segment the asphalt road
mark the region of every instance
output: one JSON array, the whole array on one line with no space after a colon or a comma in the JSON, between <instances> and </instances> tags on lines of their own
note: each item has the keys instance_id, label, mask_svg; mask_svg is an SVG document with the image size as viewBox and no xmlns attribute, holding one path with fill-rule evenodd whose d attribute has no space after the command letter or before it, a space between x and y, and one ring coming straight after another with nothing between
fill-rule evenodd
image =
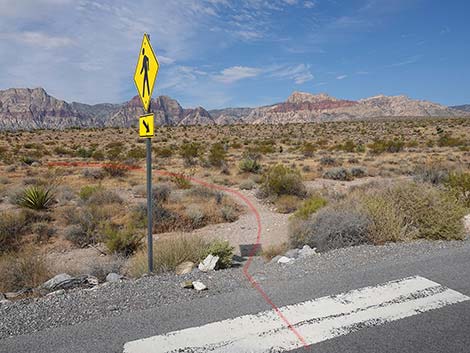
<instances>
[{"instance_id":1,"label":"asphalt road","mask_svg":"<svg viewBox=\"0 0 470 353\"><path fill-rule=\"evenodd\" d=\"M166 305L135 312L127 312L118 317L111 317L85 322L72 326L59 327L21 336L11 337L0 341L0 352L123 352L123 347L126 342L249 314L257 313L272 309L254 289L241 288L228 293L196 299L175 305ZM422 276L470 297L470 246L467 241L464 246L445 248L429 253L389 258L364 266L355 267L353 258L350 265L330 271L307 273L291 278L266 274L260 283L277 306L284 306L378 284L411 276ZM429 353L470 352L470 300L380 325L362 328L354 332L292 351L297 352L362 352L425 352ZM47 312L43 318L47 321Z\"/></svg>"}]
</instances>

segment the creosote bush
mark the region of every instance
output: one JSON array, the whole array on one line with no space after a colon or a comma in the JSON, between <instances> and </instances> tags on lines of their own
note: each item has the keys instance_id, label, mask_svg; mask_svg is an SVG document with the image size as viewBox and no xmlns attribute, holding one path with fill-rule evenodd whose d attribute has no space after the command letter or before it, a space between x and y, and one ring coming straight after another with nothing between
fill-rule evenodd
<instances>
[{"instance_id":1,"label":"creosote bush","mask_svg":"<svg viewBox=\"0 0 470 353\"><path fill-rule=\"evenodd\" d=\"M302 178L299 171L285 166L281 164L279 164L269 169L263 176L263 179L261 187L261 192L268 197L271 196L293 195L301 197L304 197L306 193L306 189L302 181Z\"/></svg>"},{"instance_id":2,"label":"creosote bush","mask_svg":"<svg viewBox=\"0 0 470 353\"><path fill-rule=\"evenodd\" d=\"M312 195L307 199L303 202L294 214L294 218L295 217L305 220L309 218L308 217L316 212L320 209L326 206L327 202L324 198L318 195Z\"/></svg>"},{"instance_id":3,"label":"creosote bush","mask_svg":"<svg viewBox=\"0 0 470 353\"><path fill-rule=\"evenodd\" d=\"M131 255L135 252L141 247L144 234L140 231L136 230L134 227L130 226L123 227L123 228L113 224L109 224L105 226L103 233L104 233L104 242L110 253L115 254L119 254L127 257Z\"/></svg>"},{"instance_id":4,"label":"creosote bush","mask_svg":"<svg viewBox=\"0 0 470 353\"><path fill-rule=\"evenodd\" d=\"M228 268L232 266L232 262L234 247L230 245L229 241L223 240L213 240L208 244L204 250L202 257L203 258L207 257L210 254L214 255L219 257L216 267L216 269L224 269Z\"/></svg>"}]
</instances>

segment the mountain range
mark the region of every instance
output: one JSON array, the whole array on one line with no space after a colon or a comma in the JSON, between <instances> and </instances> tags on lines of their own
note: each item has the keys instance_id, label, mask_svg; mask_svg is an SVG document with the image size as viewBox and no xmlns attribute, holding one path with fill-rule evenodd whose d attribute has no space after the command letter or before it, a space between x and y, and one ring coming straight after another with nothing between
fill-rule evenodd
<instances>
[{"instance_id":1,"label":"mountain range","mask_svg":"<svg viewBox=\"0 0 470 353\"><path fill-rule=\"evenodd\" d=\"M294 92L285 102L254 108L229 108L206 111L203 107L184 109L176 100L166 96L160 96L152 100L152 107L157 125L221 125L242 123L255 124L276 124L352 120L386 117L447 117L470 116L470 106L449 107L428 101L411 99L405 96L387 96L381 95L355 101L335 98L324 93L316 94ZM74 102L69 103L51 96L42 88L13 88L0 91L0 130L39 129L61 129L73 127L128 127L136 125L138 116L144 114L139 97L133 97L130 101L120 104L111 104L107 103L92 105Z\"/></svg>"}]
</instances>

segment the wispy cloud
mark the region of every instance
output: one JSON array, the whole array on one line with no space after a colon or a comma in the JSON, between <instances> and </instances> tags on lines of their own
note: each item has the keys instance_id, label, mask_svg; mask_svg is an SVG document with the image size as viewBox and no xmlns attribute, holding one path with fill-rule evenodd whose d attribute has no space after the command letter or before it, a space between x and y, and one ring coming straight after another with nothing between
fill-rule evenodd
<instances>
[{"instance_id":1,"label":"wispy cloud","mask_svg":"<svg viewBox=\"0 0 470 353\"><path fill-rule=\"evenodd\" d=\"M240 80L257 76L263 71L257 68L252 67L238 66L233 66L223 70L218 74L214 76L215 80L225 83L232 83Z\"/></svg>"},{"instance_id":2,"label":"wispy cloud","mask_svg":"<svg viewBox=\"0 0 470 353\"><path fill-rule=\"evenodd\" d=\"M423 56L419 55L416 55L405 58L404 60L403 60L387 65L387 67L397 67L404 66L417 63L421 58Z\"/></svg>"},{"instance_id":3,"label":"wispy cloud","mask_svg":"<svg viewBox=\"0 0 470 353\"><path fill-rule=\"evenodd\" d=\"M314 79L314 75L311 73L309 65L301 64L291 66L285 66L270 68L268 71L272 77L293 80L297 84L302 84L306 82L310 81Z\"/></svg>"},{"instance_id":4,"label":"wispy cloud","mask_svg":"<svg viewBox=\"0 0 470 353\"><path fill-rule=\"evenodd\" d=\"M342 75L340 75L335 78L338 80L342 80L347 78L349 76L344 74Z\"/></svg>"}]
</instances>

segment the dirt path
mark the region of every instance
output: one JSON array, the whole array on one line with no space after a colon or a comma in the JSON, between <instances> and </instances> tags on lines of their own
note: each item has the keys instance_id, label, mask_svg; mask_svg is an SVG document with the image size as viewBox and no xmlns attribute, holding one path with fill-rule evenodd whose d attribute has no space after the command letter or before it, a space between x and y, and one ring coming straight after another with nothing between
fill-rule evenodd
<instances>
[{"instance_id":1,"label":"dirt path","mask_svg":"<svg viewBox=\"0 0 470 353\"><path fill-rule=\"evenodd\" d=\"M204 227L185 234L191 234L206 237L209 239L223 239L229 241L235 248L235 253L240 256L240 245L249 244L253 244L256 242L257 230L257 223L253 212L246 208L246 204L239 198L234 195L229 195L236 201L245 207L245 213L242 214L237 221L230 223L215 224ZM238 191L245 196L257 209L260 215L262 228L261 239L261 248L271 245L280 244L288 240L288 221L289 215L277 213L270 209L269 205L265 205L256 198L253 191L243 191ZM174 233L164 233L157 236L162 237L174 235Z\"/></svg>"}]
</instances>

